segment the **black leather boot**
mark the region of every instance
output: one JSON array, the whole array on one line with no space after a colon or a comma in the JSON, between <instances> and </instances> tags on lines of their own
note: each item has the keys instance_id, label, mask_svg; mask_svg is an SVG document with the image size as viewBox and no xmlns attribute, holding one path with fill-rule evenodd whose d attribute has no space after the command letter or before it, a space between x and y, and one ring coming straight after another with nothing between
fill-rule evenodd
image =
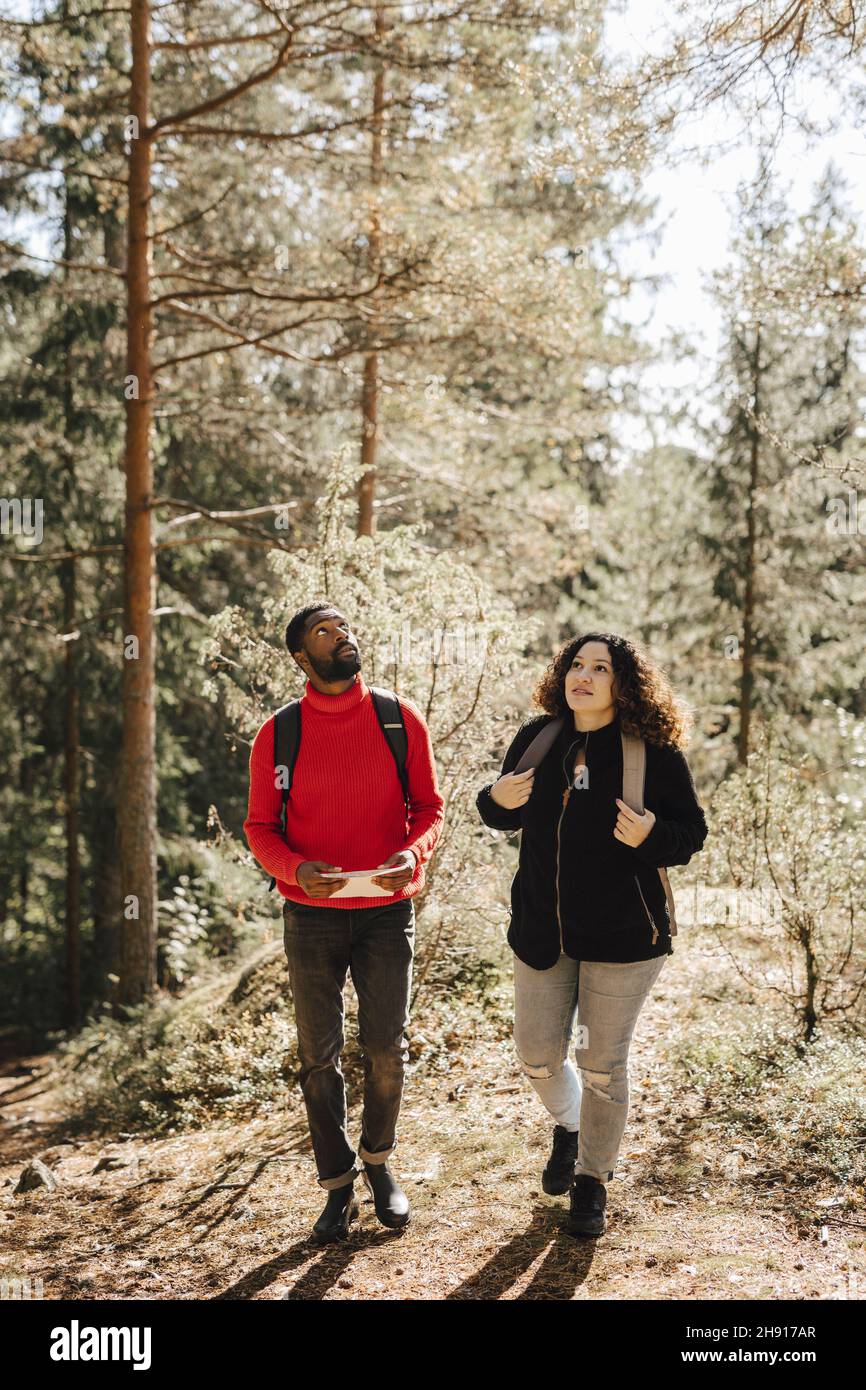
<instances>
[{"instance_id":1,"label":"black leather boot","mask_svg":"<svg viewBox=\"0 0 866 1390\"><path fill-rule=\"evenodd\" d=\"M345 1240L349 1232L349 1224L359 1216L359 1205L354 1193L353 1183L348 1183L338 1188L330 1190L324 1210L313 1227L314 1238L322 1244L337 1240Z\"/></svg>"},{"instance_id":2,"label":"black leather boot","mask_svg":"<svg viewBox=\"0 0 866 1390\"><path fill-rule=\"evenodd\" d=\"M570 1206L567 1229L571 1235L598 1236L605 1232L606 1187L590 1174L581 1173L575 1175L570 1192Z\"/></svg>"},{"instance_id":3,"label":"black leather boot","mask_svg":"<svg viewBox=\"0 0 866 1390\"><path fill-rule=\"evenodd\" d=\"M389 1169L387 1163L370 1164L364 1163L363 1176L373 1197L375 1213L380 1223L389 1228L396 1229L406 1226L410 1220L411 1212L409 1201Z\"/></svg>"},{"instance_id":4,"label":"black leather boot","mask_svg":"<svg viewBox=\"0 0 866 1390\"><path fill-rule=\"evenodd\" d=\"M578 1151L578 1131L572 1132L557 1124L554 1129L553 1145L550 1157L542 1175L542 1190L549 1195L561 1195L569 1192L574 1176L574 1168Z\"/></svg>"}]
</instances>

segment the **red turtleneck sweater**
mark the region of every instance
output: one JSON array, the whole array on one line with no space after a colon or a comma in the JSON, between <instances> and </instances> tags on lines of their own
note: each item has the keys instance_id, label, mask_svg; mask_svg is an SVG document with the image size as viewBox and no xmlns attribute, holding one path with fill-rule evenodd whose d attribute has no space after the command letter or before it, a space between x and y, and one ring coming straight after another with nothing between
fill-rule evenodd
<instances>
[{"instance_id":1,"label":"red turtleneck sweater","mask_svg":"<svg viewBox=\"0 0 866 1390\"><path fill-rule=\"evenodd\" d=\"M439 792L430 736L422 714L413 702L400 696L408 742L406 767L410 807L408 822L398 773L392 753L379 725L369 688L359 672L352 686L336 697L319 692L307 681L301 707L301 738L288 801L285 838L280 831L281 794L274 771L274 715L257 732L250 755L249 806L244 829L250 849L259 864L276 878L280 894L294 902L349 909L393 902L416 894L424 885L424 864L431 856L442 830L444 801ZM297 882L296 870L303 861L325 861L347 870L377 867L401 849L412 849L417 861L414 876L404 888L383 898L344 897L311 899Z\"/></svg>"}]
</instances>

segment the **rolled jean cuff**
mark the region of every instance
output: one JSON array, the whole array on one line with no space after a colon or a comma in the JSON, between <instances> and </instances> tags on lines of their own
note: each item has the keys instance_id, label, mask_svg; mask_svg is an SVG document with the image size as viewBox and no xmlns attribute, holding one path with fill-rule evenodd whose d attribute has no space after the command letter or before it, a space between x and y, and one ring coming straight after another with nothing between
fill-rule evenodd
<instances>
[{"instance_id":1,"label":"rolled jean cuff","mask_svg":"<svg viewBox=\"0 0 866 1390\"><path fill-rule=\"evenodd\" d=\"M324 1179L318 1177L318 1182L320 1186L327 1190L335 1190L354 1182L355 1178L361 1174L357 1162L346 1173L337 1177Z\"/></svg>"},{"instance_id":2,"label":"rolled jean cuff","mask_svg":"<svg viewBox=\"0 0 866 1390\"><path fill-rule=\"evenodd\" d=\"M613 1170L602 1172L587 1169L586 1167L581 1167L575 1166L575 1176L583 1174L591 1176L603 1184L605 1184L614 1178L614 1174Z\"/></svg>"},{"instance_id":3,"label":"rolled jean cuff","mask_svg":"<svg viewBox=\"0 0 866 1390\"><path fill-rule=\"evenodd\" d=\"M391 1145L389 1148L374 1152L368 1151L361 1142L358 1148L359 1157L366 1163L374 1165L385 1163L394 1151L396 1144Z\"/></svg>"}]
</instances>

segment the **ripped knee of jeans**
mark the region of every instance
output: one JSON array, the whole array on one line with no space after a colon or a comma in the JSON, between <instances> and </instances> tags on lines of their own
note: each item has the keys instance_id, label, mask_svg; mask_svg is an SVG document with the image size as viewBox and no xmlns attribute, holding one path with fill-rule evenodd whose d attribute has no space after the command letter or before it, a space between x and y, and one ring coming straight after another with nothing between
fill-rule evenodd
<instances>
[{"instance_id":1,"label":"ripped knee of jeans","mask_svg":"<svg viewBox=\"0 0 866 1390\"><path fill-rule=\"evenodd\" d=\"M523 1062L521 1058L521 1065L522 1069L527 1076L536 1079L548 1079L552 1077L553 1073L545 1064L534 1064Z\"/></svg>"},{"instance_id":2,"label":"ripped knee of jeans","mask_svg":"<svg viewBox=\"0 0 866 1390\"><path fill-rule=\"evenodd\" d=\"M528 1062L519 1051L515 1048L521 1069L528 1077L535 1079L550 1079L562 1067L564 1058L556 1064L555 1071L545 1062Z\"/></svg>"},{"instance_id":3,"label":"ripped knee of jeans","mask_svg":"<svg viewBox=\"0 0 866 1390\"><path fill-rule=\"evenodd\" d=\"M606 1099L610 1099L609 1089L613 1074L612 1072L605 1073L597 1072L581 1067L580 1069L582 1081L587 1089Z\"/></svg>"}]
</instances>

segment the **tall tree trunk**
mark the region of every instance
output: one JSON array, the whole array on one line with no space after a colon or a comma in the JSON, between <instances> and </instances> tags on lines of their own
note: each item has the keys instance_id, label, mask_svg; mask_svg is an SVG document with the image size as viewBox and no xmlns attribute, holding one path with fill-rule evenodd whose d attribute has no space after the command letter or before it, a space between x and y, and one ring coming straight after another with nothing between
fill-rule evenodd
<instances>
[{"instance_id":1,"label":"tall tree trunk","mask_svg":"<svg viewBox=\"0 0 866 1390\"><path fill-rule=\"evenodd\" d=\"M79 839L80 829L80 757L78 640L69 637L65 644L64 665L64 788L66 856L65 923L66 945L66 1020L68 1028L77 1029L81 1020L80 968L81 874ZM77 613L75 560L63 561L61 579L63 595L63 625L66 635L74 631Z\"/></svg>"},{"instance_id":2,"label":"tall tree trunk","mask_svg":"<svg viewBox=\"0 0 866 1390\"><path fill-rule=\"evenodd\" d=\"M758 486L760 441L757 426L753 423L750 427L749 479L747 501L747 531L745 561L745 582L743 616L743 653L742 657L738 745L738 764L745 765L749 755L754 675L757 543L755 510ZM759 326L756 332L753 363L753 412L756 418L759 414L761 378L761 334Z\"/></svg>"},{"instance_id":3,"label":"tall tree trunk","mask_svg":"<svg viewBox=\"0 0 866 1390\"><path fill-rule=\"evenodd\" d=\"M365 355L361 404L362 421L361 462L365 470L359 482L357 535L373 535L375 528L374 503L378 454L378 385L379 371L378 354L374 351ZM374 78L371 162L372 203L369 230L369 249L368 262L372 276L377 278L381 271L382 245L379 197L378 190L382 182L385 85L384 61L379 57ZM375 33L380 42L387 28L381 4L376 4ZM378 324L375 314L371 317L371 332L376 335Z\"/></svg>"},{"instance_id":4,"label":"tall tree trunk","mask_svg":"<svg viewBox=\"0 0 866 1390\"><path fill-rule=\"evenodd\" d=\"M96 808L93 821L94 850L91 883L91 905L93 924L93 964L97 999L108 1002L114 1011L117 1004L120 967L120 945L125 924L117 909L121 896L120 868L116 851L116 825L113 799L116 793L116 779L112 777L110 767L97 770L94 791Z\"/></svg>"},{"instance_id":5,"label":"tall tree trunk","mask_svg":"<svg viewBox=\"0 0 866 1390\"><path fill-rule=\"evenodd\" d=\"M81 986L80 939L81 915L80 808L80 752L78 639L73 637L77 616L77 578L76 559L70 558L61 563L60 577L63 601L63 630L67 637L64 647L64 806L66 863L65 906L66 982L66 1022L68 1029L78 1029L81 1019ZM69 451L64 486L65 511L69 517L75 514L76 490L75 440L77 435L73 391L73 331L68 324L65 337L63 397L64 419L64 436ZM64 209L64 261L68 264L63 276L69 278L68 263L74 259L73 222L67 188ZM74 550L73 538L69 537L68 548Z\"/></svg>"},{"instance_id":6,"label":"tall tree trunk","mask_svg":"<svg viewBox=\"0 0 866 1390\"><path fill-rule=\"evenodd\" d=\"M149 0L131 0L132 51L130 113L138 121L130 141L127 236L127 381L125 462L126 486L124 545L124 646L122 670L123 729L121 779L118 794L118 822L122 904L119 1003L134 1005L154 990L156 973L156 777L155 754L155 559L151 505L153 488L151 442L153 384L151 359L152 315L150 304L151 254L149 203L151 192L152 139L149 126L150 46Z\"/></svg>"}]
</instances>

